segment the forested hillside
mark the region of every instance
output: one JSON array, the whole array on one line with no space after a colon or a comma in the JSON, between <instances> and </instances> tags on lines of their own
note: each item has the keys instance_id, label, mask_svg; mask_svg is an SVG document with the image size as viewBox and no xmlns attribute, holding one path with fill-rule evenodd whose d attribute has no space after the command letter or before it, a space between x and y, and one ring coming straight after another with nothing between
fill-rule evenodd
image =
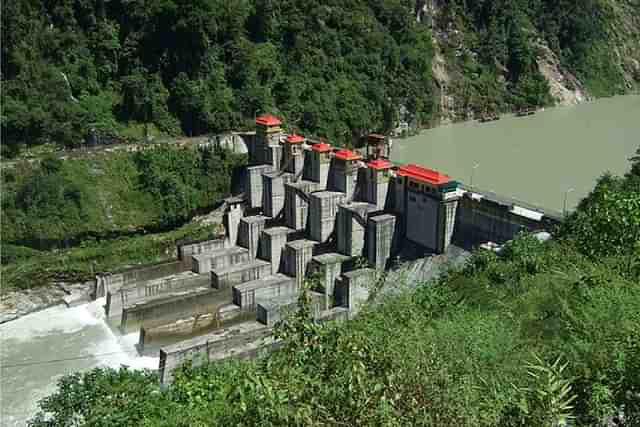
<instances>
[{"instance_id":1,"label":"forested hillside","mask_svg":"<svg viewBox=\"0 0 640 427\"><path fill-rule=\"evenodd\" d=\"M553 103L548 74L553 71L567 77L561 82L551 81L552 87L577 85L587 94L600 96L632 90L640 79L639 0L488 0L471 2L431 0L153 0L16 0L2 3L2 134L4 155L15 153L20 145L50 142L71 147L80 144L93 128L99 134L125 138L140 135L141 124L149 124L151 133L196 135L246 127L258 112L276 112L300 130L345 142L367 130L389 130L399 118L417 127L436 123L442 116L461 120L486 111L504 111ZM539 65L546 60L554 63L551 71Z\"/></svg>"}]
</instances>

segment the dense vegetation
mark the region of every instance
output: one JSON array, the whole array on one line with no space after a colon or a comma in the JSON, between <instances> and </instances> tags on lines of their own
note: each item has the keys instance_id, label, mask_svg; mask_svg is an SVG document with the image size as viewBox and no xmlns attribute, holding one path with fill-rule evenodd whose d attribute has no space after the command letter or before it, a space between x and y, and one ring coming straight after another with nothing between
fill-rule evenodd
<instances>
[{"instance_id":1,"label":"dense vegetation","mask_svg":"<svg viewBox=\"0 0 640 427\"><path fill-rule=\"evenodd\" d=\"M37 249L66 246L90 239L100 239L122 235L153 231L164 231L182 225L198 210L212 207L231 192L232 173L244 163L244 156L223 150L160 147L133 153L120 153L63 161L49 156L39 164L19 163L16 167L3 169L2 222L3 243L27 246Z\"/></svg>"},{"instance_id":2,"label":"dense vegetation","mask_svg":"<svg viewBox=\"0 0 640 427\"><path fill-rule=\"evenodd\" d=\"M640 149L630 173L624 178L604 177L561 229L556 240L544 243L526 235L509 243L500 255L483 250L474 254L464 269L452 270L438 280L381 297L355 320L339 325L318 325L308 320L307 302L303 296L299 313L278 326L278 333L285 341L284 348L260 360L218 363L195 369L183 368L172 388L160 389L152 372L103 369L62 378L59 390L40 404L44 412L33 421L34 426L65 425L73 420L81 425L104 426L312 425L550 426L569 420L576 426L597 426L624 411L625 426L640 424L640 172Z\"/></svg>"},{"instance_id":3,"label":"dense vegetation","mask_svg":"<svg viewBox=\"0 0 640 427\"><path fill-rule=\"evenodd\" d=\"M91 276L91 271L109 270L133 263L151 262L172 257L176 239L204 237L214 232L210 226L207 230L195 224L185 225L197 212L209 210L230 194L233 175L246 160L244 155L234 154L226 150L173 148L162 146L133 153L122 152L64 160L48 156L39 163L18 162L15 168L3 168L2 185L2 264L3 288L32 287L45 284L54 278L62 280L81 280Z\"/></svg>"},{"instance_id":4,"label":"dense vegetation","mask_svg":"<svg viewBox=\"0 0 640 427\"><path fill-rule=\"evenodd\" d=\"M194 135L243 127L259 112L279 112L294 128L344 141L368 129L390 129L401 113L407 121L420 127L437 119L439 90L432 77L433 36L439 40L452 70L453 92L461 101L461 108L482 111L489 109L505 110L549 103L548 85L535 65L540 40L545 41L597 96L624 91L619 58L614 57L612 31L619 23L613 9L622 2L636 15L640 6L636 0L536 0L432 1L438 11L431 27L427 18L417 23L416 12L425 2L418 0L236 0L154 0L65 0L61 1L19 0L2 3L2 105L1 122L4 154L14 154L20 146L51 142L68 146L78 146L93 128L99 135L138 136L141 123L150 124L154 133Z\"/></svg>"}]
</instances>

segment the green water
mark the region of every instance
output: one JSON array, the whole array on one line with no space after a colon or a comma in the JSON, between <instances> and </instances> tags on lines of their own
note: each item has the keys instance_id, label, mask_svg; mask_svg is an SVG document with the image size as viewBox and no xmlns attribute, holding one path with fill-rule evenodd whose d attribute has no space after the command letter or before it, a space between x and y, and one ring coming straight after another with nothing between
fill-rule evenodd
<instances>
[{"instance_id":1,"label":"green water","mask_svg":"<svg viewBox=\"0 0 640 427\"><path fill-rule=\"evenodd\" d=\"M466 184L473 182L474 187L525 201L537 206L562 212L565 196L567 208L572 209L593 187L598 177L606 170L621 176L631 167L628 160L640 145L640 95L630 95L604 99L576 106L551 108L527 117L507 116L498 121L485 123L468 122L435 128L410 138L393 140L392 161L420 164L440 171Z\"/></svg>"}]
</instances>

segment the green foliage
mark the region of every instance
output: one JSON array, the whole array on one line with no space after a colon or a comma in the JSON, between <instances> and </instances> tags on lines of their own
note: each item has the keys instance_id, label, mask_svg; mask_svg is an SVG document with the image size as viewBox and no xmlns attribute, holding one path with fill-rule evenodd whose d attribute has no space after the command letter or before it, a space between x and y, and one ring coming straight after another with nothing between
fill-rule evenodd
<instances>
[{"instance_id":1,"label":"green foliage","mask_svg":"<svg viewBox=\"0 0 640 427\"><path fill-rule=\"evenodd\" d=\"M87 239L103 239L149 231L167 230L184 224L200 209L210 208L230 193L232 172L245 161L244 157L225 150L200 149L196 150L171 147L161 147L133 153L115 153L99 157L60 161L53 157L45 157L38 166L25 165L3 175L2 214L3 243L12 243L40 249L55 247L67 247Z\"/></svg>"},{"instance_id":2,"label":"green foliage","mask_svg":"<svg viewBox=\"0 0 640 427\"><path fill-rule=\"evenodd\" d=\"M65 250L47 251L37 251L27 247L7 244L3 242L2 253L2 266L0 270L3 290L18 289L26 289L48 285L54 280L74 282L79 282L93 278L96 272L105 271L114 271L128 266L146 264L175 259L175 247L178 240L212 238L214 234L212 228L194 224L187 224L173 231L168 232L116 238L108 240L96 240L88 239L76 246Z\"/></svg>"},{"instance_id":3,"label":"green foliage","mask_svg":"<svg viewBox=\"0 0 640 427\"><path fill-rule=\"evenodd\" d=\"M118 135L128 122L152 124L168 135L181 131L189 135L227 130L247 123L258 113L277 110L299 129L350 142L352 133L385 126L385 115L404 104L418 120L428 121L432 114L430 62L432 51L429 31L415 22L412 5L402 1L369 2L358 0L334 2L289 0L277 4L260 0L228 2L167 0L148 6L144 1L77 2L47 3L33 0L3 5L3 82L2 138L11 145L50 142L77 146L90 129L89 124L109 135Z\"/></svg>"},{"instance_id":4,"label":"green foliage","mask_svg":"<svg viewBox=\"0 0 640 427\"><path fill-rule=\"evenodd\" d=\"M564 226L564 233L574 240L581 250L591 256L619 255L632 256L640 254L640 199L640 187L632 172L626 179L617 178L606 175L600 178L594 190L584 199L580 203L579 208L566 222Z\"/></svg>"}]
</instances>

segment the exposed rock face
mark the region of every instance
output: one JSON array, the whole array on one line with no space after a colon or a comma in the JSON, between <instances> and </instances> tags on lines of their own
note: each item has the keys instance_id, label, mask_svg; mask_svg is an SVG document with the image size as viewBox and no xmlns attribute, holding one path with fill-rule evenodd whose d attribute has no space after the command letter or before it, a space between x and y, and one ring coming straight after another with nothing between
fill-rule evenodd
<instances>
[{"instance_id":1,"label":"exposed rock face","mask_svg":"<svg viewBox=\"0 0 640 427\"><path fill-rule=\"evenodd\" d=\"M537 46L539 53L537 60L538 68L541 74L547 79L550 89L550 93L557 105L574 105L588 100L588 97L578 79L562 67L556 54L545 44L540 44Z\"/></svg>"},{"instance_id":2,"label":"exposed rock face","mask_svg":"<svg viewBox=\"0 0 640 427\"><path fill-rule=\"evenodd\" d=\"M45 309L60 304L74 305L78 302L88 300L89 293L92 291L92 282L71 284L58 283L54 286L49 286L19 291L14 291L3 294L0 300L0 324L16 319L27 314Z\"/></svg>"}]
</instances>

